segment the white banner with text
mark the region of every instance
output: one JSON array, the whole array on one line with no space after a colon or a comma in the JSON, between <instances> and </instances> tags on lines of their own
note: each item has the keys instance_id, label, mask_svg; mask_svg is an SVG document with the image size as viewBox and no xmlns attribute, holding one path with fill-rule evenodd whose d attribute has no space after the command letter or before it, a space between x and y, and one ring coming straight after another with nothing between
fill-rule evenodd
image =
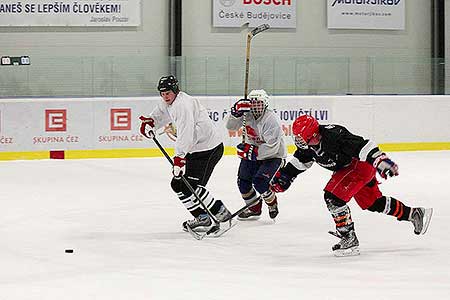
<instances>
[{"instance_id":1,"label":"white banner with text","mask_svg":"<svg viewBox=\"0 0 450 300\"><path fill-rule=\"evenodd\" d=\"M328 29L368 29L391 30L405 30L405 6L406 0L327 0L327 11Z\"/></svg>"},{"instance_id":2,"label":"white banner with text","mask_svg":"<svg viewBox=\"0 0 450 300\"><path fill-rule=\"evenodd\" d=\"M213 27L240 27L247 23L249 24L249 27L256 27L262 24L268 24L273 28L296 28L296 20L297 0L213 0Z\"/></svg>"},{"instance_id":3,"label":"white banner with text","mask_svg":"<svg viewBox=\"0 0 450 300\"><path fill-rule=\"evenodd\" d=\"M84 0L72 1L65 0L61 1L31 0L16 1L8 0L0 0L0 26L139 26L141 23L141 0L116 0L88 1Z\"/></svg>"}]
</instances>

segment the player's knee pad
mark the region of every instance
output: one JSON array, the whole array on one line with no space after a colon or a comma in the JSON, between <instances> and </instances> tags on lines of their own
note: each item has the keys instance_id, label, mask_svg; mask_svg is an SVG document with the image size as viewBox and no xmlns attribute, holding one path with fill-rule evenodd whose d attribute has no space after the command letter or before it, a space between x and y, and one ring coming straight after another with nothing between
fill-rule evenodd
<instances>
[{"instance_id":1,"label":"player's knee pad","mask_svg":"<svg viewBox=\"0 0 450 300\"><path fill-rule=\"evenodd\" d=\"M327 206L329 209L330 211L330 208L337 208L341 207L346 206L346 202L343 200L338 198L338 197L327 191L324 194L324 198Z\"/></svg>"},{"instance_id":2,"label":"player's knee pad","mask_svg":"<svg viewBox=\"0 0 450 300\"><path fill-rule=\"evenodd\" d=\"M354 229L354 225L351 216L350 208L348 206L346 202L340 199L331 193L325 192L324 196L327 207L333 218L336 226L336 230L342 234L344 234Z\"/></svg>"},{"instance_id":3,"label":"player's knee pad","mask_svg":"<svg viewBox=\"0 0 450 300\"><path fill-rule=\"evenodd\" d=\"M237 181L237 183L240 193L243 195L250 193L252 190L253 189L252 182L241 178L238 178Z\"/></svg>"},{"instance_id":4,"label":"player's knee pad","mask_svg":"<svg viewBox=\"0 0 450 300\"><path fill-rule=\"evenodd\" d=\"M253 179L253 184L256 190L259 194L263 194L269 191L269 183L271 179L263 176L258 176Z\"/></svg>"}]
</instances>

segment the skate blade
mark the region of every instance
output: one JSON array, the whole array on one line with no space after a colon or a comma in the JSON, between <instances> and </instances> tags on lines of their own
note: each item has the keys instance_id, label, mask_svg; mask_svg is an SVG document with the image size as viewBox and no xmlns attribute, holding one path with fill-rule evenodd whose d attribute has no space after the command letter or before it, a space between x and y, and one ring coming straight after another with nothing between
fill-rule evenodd
<instances>
[{"instance_id":1,"label":"skate blade","mask_svg":"<svg viewBox=\"0 0 450 300\"><path fill-rule=\"evenodd\" d=\"M430 223L433 212L433 208L427 208L429 209L425 209L424 217L424 222L423 227L420 233L421 235L425 234L427 230Z\"/></svg>"},{"instance_id":2,"label":"skate blade","mask_svg":"<svg viewBox=\"0 0 450 300\"><path fill-rule=\"evenodd\" d=\"M342 257L355 256L360 255L360 251L358 246L357 246L346 249L342 249L334 250L333 253L335 257Z\"/></svg>"},{"instance_id":3,"label":"skate blade","mask_svg":"<svg viewBox=\"0 0 450 300\"><path fill-rule=\"evenodd\" d=\"M206 234L205 232L205 234L201 234L192 229L188 224L187 227L187 232L193 237L197 240L202 240Z\"/></svg>"},{"instance_id":4,"label":"skate blade","mask_svg":"<svg viewBox=\"0 0 450 300\"><path fill-rule=\"evenodd\" d=\"M262 217L260 216L253 216L246 218L242 218L238 216L237 219L240 221L255 221L260 219Z\"/></svg>"},{"instance_id":5,"label":"skate blade","mask_svg":"<svg viewBox=\"0 0 450 300\"><path fill-rule=\"evenodd\" d=\"M328 231L328 233L340 239L341 237L341 235L336 231Z\"/></svg>"},{"instance_id":6,"label":"skate blade","mask_svg":"<svg viewBox=\"0 0 450 300\"><path fill-rule=\"evenodd\" d=\"M210 234L208 236L216 238L221 236L227 232L235 226L236 226L238 222L237 221L232 219L232 220L227 221L225 226L224 227L220 227L217 231L213 232Z\"/></svg>"}]
</instances>

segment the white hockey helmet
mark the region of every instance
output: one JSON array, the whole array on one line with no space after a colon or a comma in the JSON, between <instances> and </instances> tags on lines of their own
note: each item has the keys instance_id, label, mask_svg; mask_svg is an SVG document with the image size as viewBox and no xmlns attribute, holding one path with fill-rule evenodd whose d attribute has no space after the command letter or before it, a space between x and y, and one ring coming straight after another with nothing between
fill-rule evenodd
<instances>
[{"instance_id":1,"label":"white hockey helmet","mask_svg":"<svg viewBox=\"0 0 450 300\"><path fill-rule=\"evenodd\" d=\"M253 90L249 93L247 98L251 101L251 107L250 111L251 111L255 119L257 119L263 115L269 103L269 99L270 99L266 91L261 89L262 90Z\"/></svg>"}]
</instances>

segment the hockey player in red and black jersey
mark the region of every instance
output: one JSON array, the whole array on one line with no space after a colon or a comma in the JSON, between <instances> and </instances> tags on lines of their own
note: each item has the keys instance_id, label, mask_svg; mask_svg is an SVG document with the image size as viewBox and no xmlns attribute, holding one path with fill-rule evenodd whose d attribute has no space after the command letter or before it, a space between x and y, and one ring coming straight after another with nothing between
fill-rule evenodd
<instances>
[{"instance_id":1,"label":"hockey player in red and black jersey","mask_svg":"<svg viewBox=\"0 0 450 300\"><path fill-rule=\"evenodd\" d=\"M281 192L286 191L297 176L312 166L314 162L333 172L331 177L324 189L324 196L327 207L333 217L336 227L336 232L329 232L340 238L339 242L332 247L333 253L337 256L359 255L359 242L356 236L350 210L347 204L353 197L362 209L394 216L400 221L411 221L414 227L414 233L418 235L426 232L434 209L418 207L413 208L392 197L385 196L379 191L376 171L385 179L399 174L397 165L370 140L350 133L345 127L338 125L320 125L314 117L303 115L295 120L292 127L294 141L297 148L291 161L276 174L271 184L272 191Z\"/></svg>"}]
</instances>

